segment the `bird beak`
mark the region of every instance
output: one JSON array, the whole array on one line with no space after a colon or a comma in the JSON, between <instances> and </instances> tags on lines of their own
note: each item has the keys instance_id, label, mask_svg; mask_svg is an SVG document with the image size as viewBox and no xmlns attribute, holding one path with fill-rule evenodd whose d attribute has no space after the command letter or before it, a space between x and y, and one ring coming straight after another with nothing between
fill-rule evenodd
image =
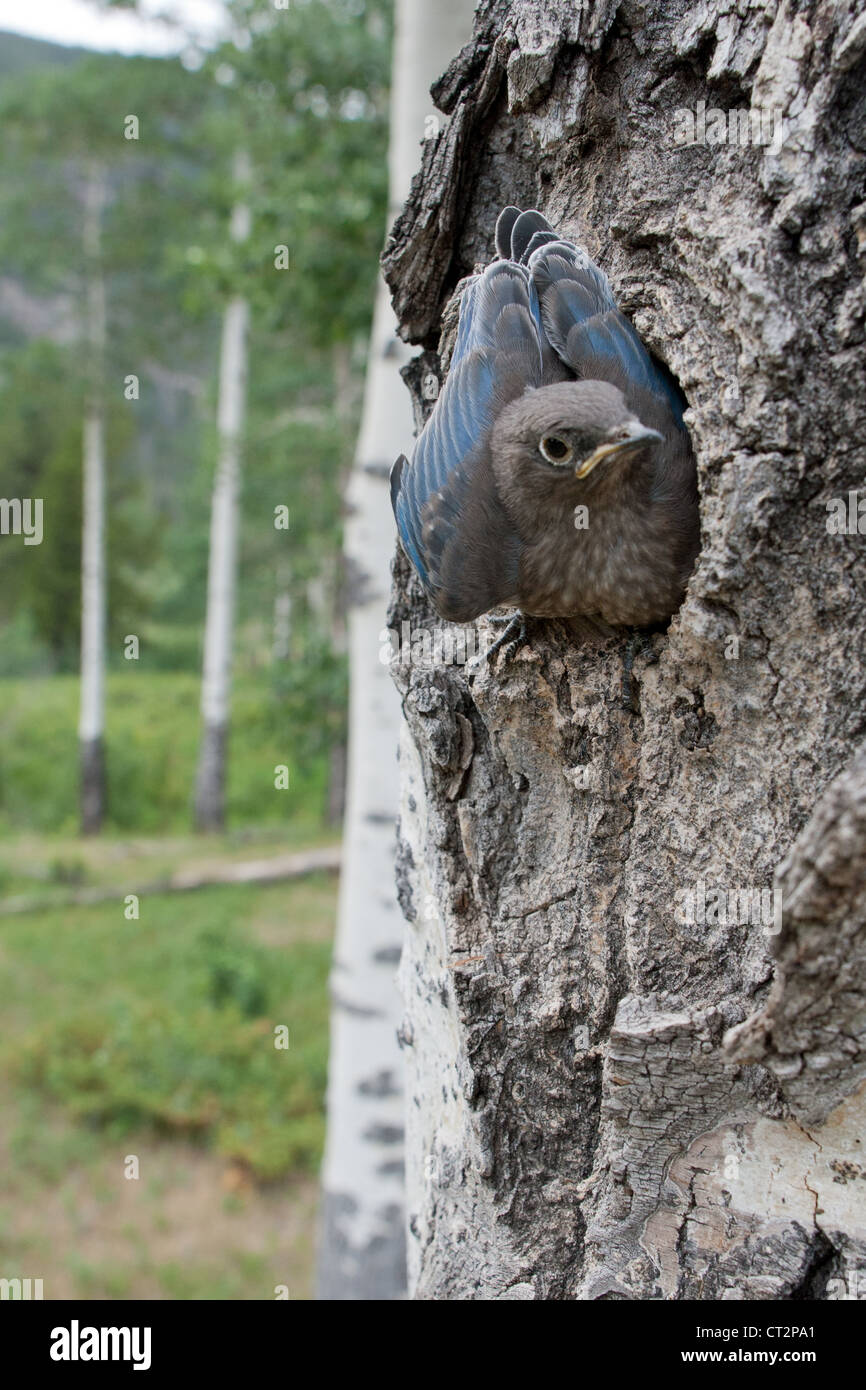
<instances>
[{"instance_id":1,"label":"bird beak","mask_svg":"<svg viewBox=\"0 0 866 1390\"><path fill-rule=\"evenodd\" d=\"M662 442L663 436L657 431L644 426L639 420L633 419L617 427L614 435L606 442L599 446L585 459L581 461L575 471L575 476L580 479L585 478L604 459L619 453L625 453L650 444Z\"/></svg>"}]
</instances>

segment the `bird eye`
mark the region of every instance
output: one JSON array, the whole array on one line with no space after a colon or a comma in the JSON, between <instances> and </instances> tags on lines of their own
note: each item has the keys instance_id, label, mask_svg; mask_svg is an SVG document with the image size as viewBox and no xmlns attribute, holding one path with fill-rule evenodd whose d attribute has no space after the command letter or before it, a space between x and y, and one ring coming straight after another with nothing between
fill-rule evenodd
<instances>
[{"instance_id":1,"label":"bird eye","mask_svg":"<svg viewBox=\"0 0 866 1390\"><path fill-rule=\"evenodd\" d=\"M552 435L546 435L540 441L540 451L543 457L549 462L556 465L567 463L572 458L572 447L567 441L558 436Z\"/></svg>"}]
</instances>

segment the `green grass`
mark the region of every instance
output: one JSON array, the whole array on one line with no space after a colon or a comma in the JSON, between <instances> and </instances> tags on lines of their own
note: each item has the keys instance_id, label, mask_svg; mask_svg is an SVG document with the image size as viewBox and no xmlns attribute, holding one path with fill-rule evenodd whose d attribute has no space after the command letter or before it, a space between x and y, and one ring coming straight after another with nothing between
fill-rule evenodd
<instances>
[{"instance_id":1,"label":"green grass","mask_svg":"<svg viewBox=\"0 0 866 1390\"><path fill-rule=\"evenodd\" d=\"M71 1163L86 1163L96 1145L144 1132L192 1140L266 1181L317 1168L321 1156L328 1027L327 977L335 892L335 880L325 876L265 887L226 887L141 899L139 921L124 918L122 886L116 902L0 919L0 1020L0 1066L18 1104L18 1124L10 1143L14 1160L51 1182ZM41 1112L43 1104L55 1105L76 1122L56 1149ZM289 1028L289 1050L274 1047L274 1029L281 1024Z\"/></svg>"},{"instance_id":2,"label":"green grass","mask_svg":"<svg viewBox=\"0 0 866 1390\"><path fill-rule=\"evenodd\" d=\"M108 675L106 747L108 806L106 829L124 833L162 834L188 830L200 733L200 678L187 673L154 673L133 669ZM71 676L53 676L40 679L0 679L0 828L69 834L78 825L78 679ZM320 826L326 786L326 759L321 752L309 753L306 739L292 731L286 710L261 677L247 676L235 683L227 785L227 824L254 826L288 822L311 829ZM274 768L279 764L289 767L290 787L286 791L274 789Z\"/></svg>"}]
</instances>

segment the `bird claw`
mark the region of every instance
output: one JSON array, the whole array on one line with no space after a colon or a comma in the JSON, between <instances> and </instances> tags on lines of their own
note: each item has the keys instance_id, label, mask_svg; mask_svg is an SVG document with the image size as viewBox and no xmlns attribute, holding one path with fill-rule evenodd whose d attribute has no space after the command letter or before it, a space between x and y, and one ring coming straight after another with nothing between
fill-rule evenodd
<instances>
[{"instance_id":1,"label":"bird claw","mask_svg":"<svg viewBox=\"0 0 866 1390\"><path fill-rule=\"evenodd\" d=\"M500 649L506 662L510 661L520 646L528 641L525 615L521 611L509 616L497 616L489 618L492 623L505 623L504 630L497 639L487 650L485 654L486 659L490 660Z\"/></svg>"}]
</instances>

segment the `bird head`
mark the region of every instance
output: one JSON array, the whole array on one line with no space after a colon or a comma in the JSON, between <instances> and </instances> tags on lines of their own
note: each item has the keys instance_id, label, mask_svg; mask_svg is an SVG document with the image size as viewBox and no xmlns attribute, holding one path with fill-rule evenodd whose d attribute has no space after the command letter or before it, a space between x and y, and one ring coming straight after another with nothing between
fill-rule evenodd
<instances>
[{"instance_id":1,"label":"bird head","mask_svg":"<svg viewBox=\"0 0 866 1390\"><path fill-rule=\"evenodd\" d=\"M571 381L530 389L500 412L491 440L495 468L501 483L522 484L521 488L568 481L569 485L589 479L601 464L605 473L615 466L637 458L662 441L662 434L644 424L629 408L620 389L605 381Z\"/></svg>"}]
</instances>

